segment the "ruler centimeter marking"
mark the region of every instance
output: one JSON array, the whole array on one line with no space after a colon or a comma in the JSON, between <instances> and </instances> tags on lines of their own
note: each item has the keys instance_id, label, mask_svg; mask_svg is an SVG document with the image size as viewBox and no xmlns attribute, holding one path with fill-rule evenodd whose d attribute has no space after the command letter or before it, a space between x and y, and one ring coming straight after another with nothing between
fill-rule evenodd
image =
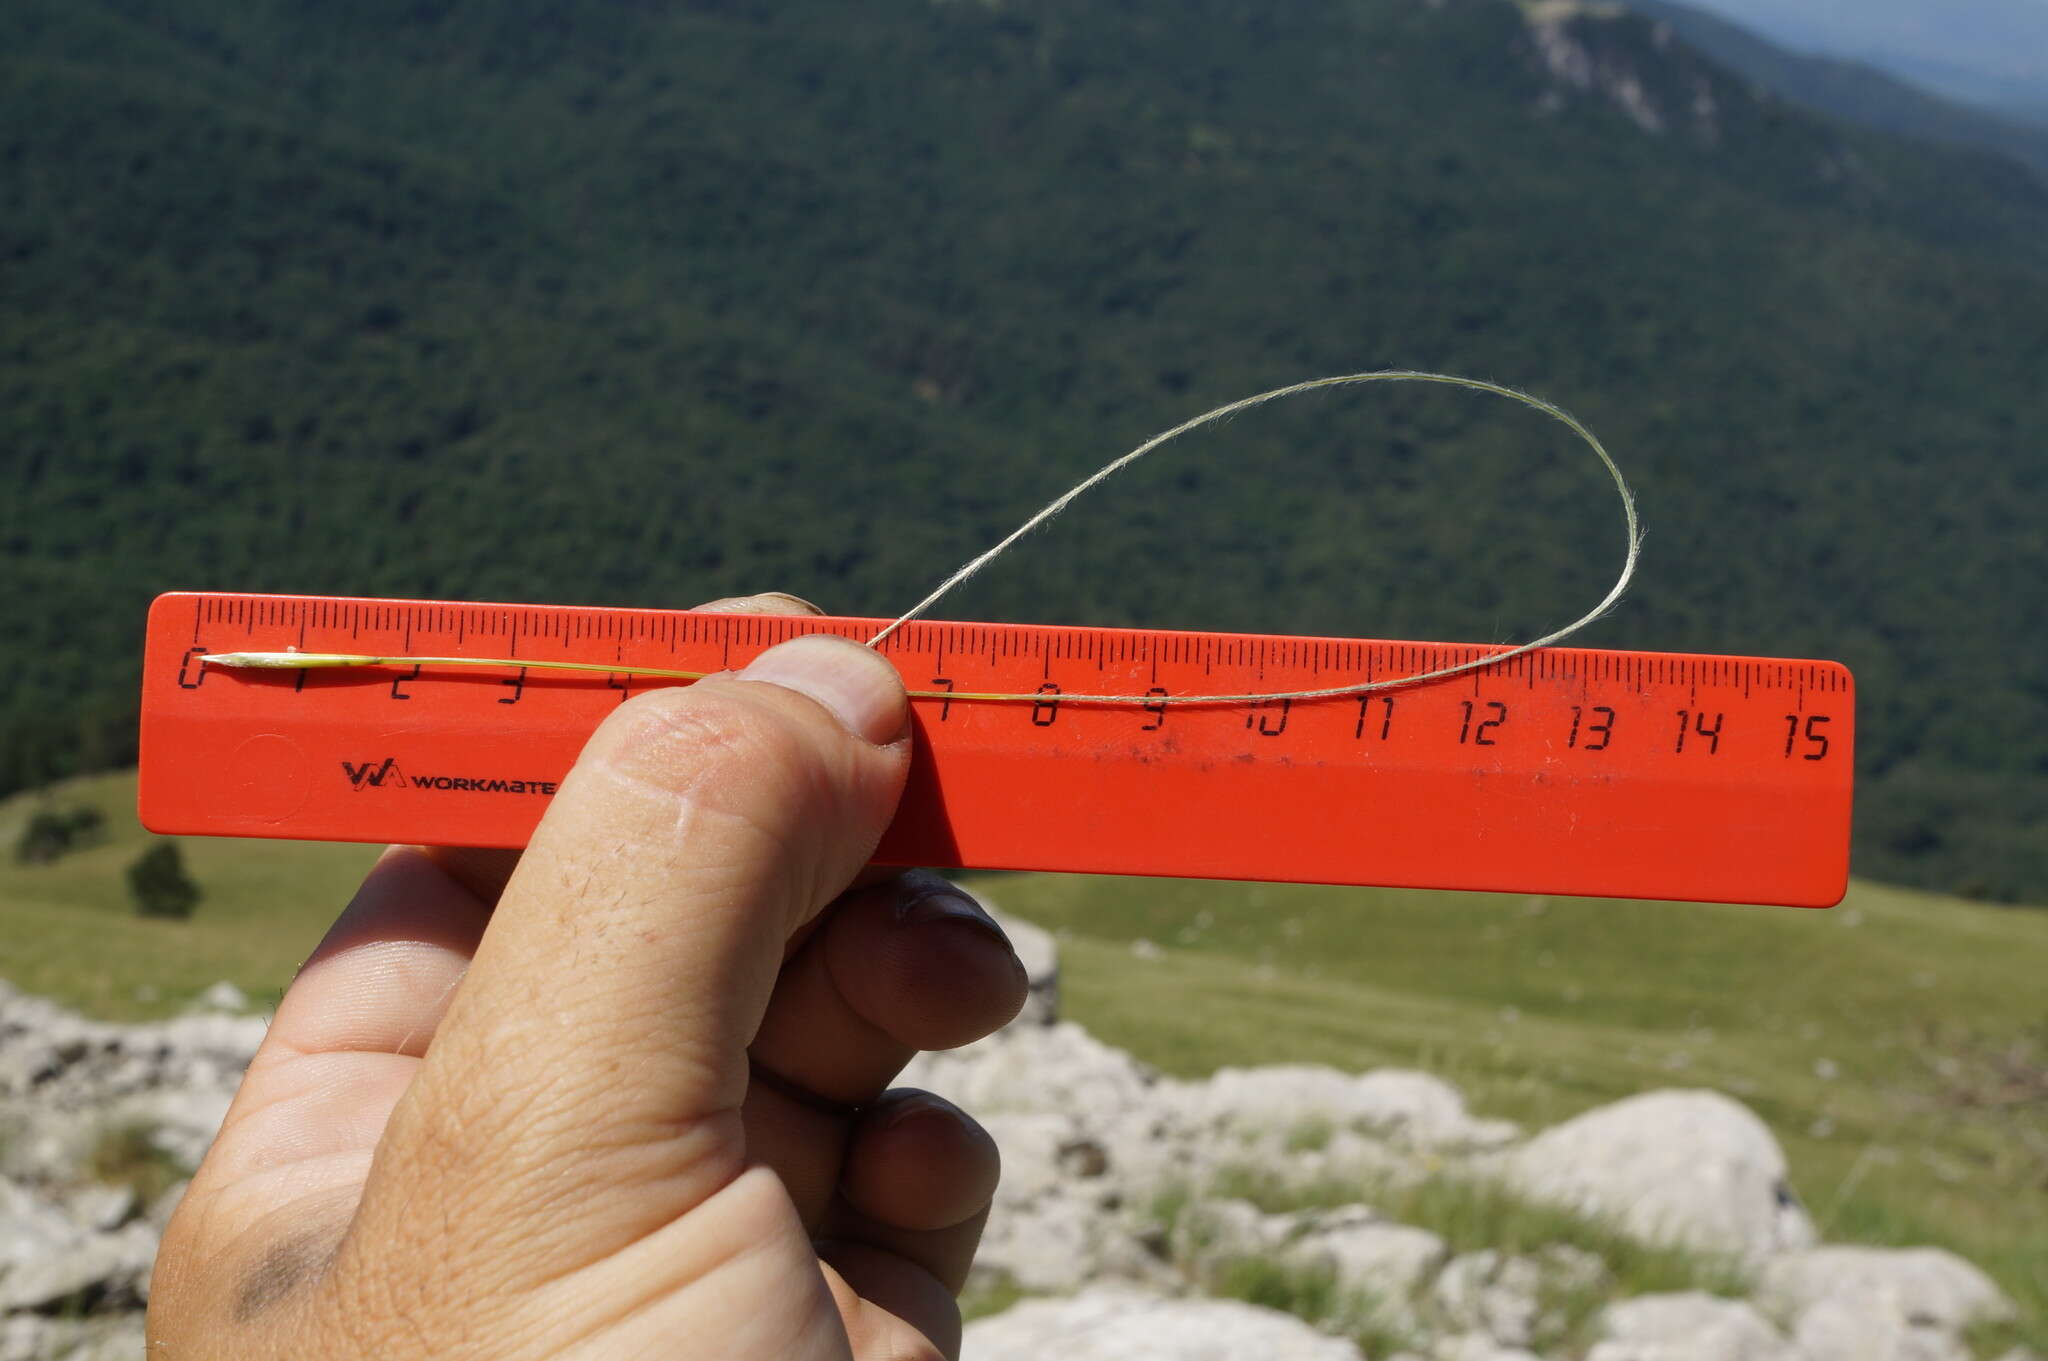
<instances>
[{"instance_id":1,"label":"ruler centimeter marking","mask_svg":"<svg viewBox=\"0 0 2048 1361\"><path fill-rule=\"evenodd\" d=\"M1469 645L915 620L881 644L912 690L1025 693L1014 704L933 695L912 701L915 758L905 798L876 858L888 863L1830 906L1846 891L1855 723L1853 677L1836 662L1555 648L1436 682L1334 698L1233 705L1086 705L1063 694L1218 694L1318 688L1416 673L1505 650ZM183 592L153 603L143 666L140 813L157 833L522 847L591 730L629 695L668 682L633 676L634 667L717 671L798 634L825 631L864 641L886 620ZM200 664L208 652L301 651L508 658L506 667L238 671ZM589 674L517 666L520 653L602 664Z\"/></svg>"}]
</instances>

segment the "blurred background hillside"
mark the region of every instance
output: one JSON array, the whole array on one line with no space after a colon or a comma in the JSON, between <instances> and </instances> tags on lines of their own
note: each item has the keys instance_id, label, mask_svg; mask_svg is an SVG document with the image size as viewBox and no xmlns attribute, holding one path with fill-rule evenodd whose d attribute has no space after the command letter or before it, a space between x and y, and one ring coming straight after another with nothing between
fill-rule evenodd
<instances>
[{"instance_id":1,"label":"blurred background hillside","mask_svg":"<svg viewBox=\"0 0 2048 1361\"><path fill-rule=\"evenodd\" d=\"M2015 104L1967 109L1826 53L1790 53L1696 11L1497 0L1191 3L421 0L16 0L0 65L0 653L0 793L131 761L142 608L161 589L241 589L669 605L773 586L848 612L890 612L1079 474L1158 428L1227 399L1308 375L1394 365L1446 369L1523 385L1570 407L1604 435L1638 483L1650 536L1643 579L1592 644L1835 657L1856 669L1863 699L1857 866L1864 875L1995 899L2048 901L2048 633L2042 437L2048 418L2048 138ZM1572 617L1605 588L1622 548L1597 472L1537 418L1471 397L1377 392L1265 411L1161 456L948 605L961 616L1508 641Z\"/></svg>"}]
</instances>

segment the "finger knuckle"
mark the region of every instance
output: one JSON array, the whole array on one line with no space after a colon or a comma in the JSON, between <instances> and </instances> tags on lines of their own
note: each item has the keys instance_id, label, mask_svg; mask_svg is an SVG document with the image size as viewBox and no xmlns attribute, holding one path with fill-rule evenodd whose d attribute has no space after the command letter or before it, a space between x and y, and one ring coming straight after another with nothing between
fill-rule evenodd
<instances>
[{"instance_id":1,"label":"finger knuckle","mask_svg":"<svg viewBox=\"0 0 2048 1361\"><path fill-rule=\"evenodd\" d=\"M813 735L759 699L728 686L654 691L627 702L615 720L620 729L612 746L612 764L621 774L667 793L704 796L739 787L767 786L787 793L817 761L821 750Z\"/></svg>"}]
</instances>

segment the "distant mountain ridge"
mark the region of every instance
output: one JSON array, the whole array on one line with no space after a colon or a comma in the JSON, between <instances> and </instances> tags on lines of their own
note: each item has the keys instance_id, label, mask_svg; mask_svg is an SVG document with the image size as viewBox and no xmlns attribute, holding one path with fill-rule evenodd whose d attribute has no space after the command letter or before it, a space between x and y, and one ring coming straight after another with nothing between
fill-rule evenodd
<instances>
[{"instance_id":1,"label":"distant mountain ridge","mask_svg":"<svg viewBox=\"0 0 2048 1361\"><path fill-rule=\"evenodd\" d=\"M2008 155L2048 174L2048 127L1945 99L1862 63L1791 52L1703 9L1669 0L1627 0L1631 9L1667 24L1689 45L1763 87L1800 105L1862 126L1931 142L1987 150Z\"/></svg>"},{"instance_id":2,"label":"distant mountain ridge","mask_svg":"<svg viewBox=\"0 0 2048 1361\"><path fill-rule=\"evenodd\" d=\"M1784 48L1876 68L1945 98L2026 121L2048 124L2048 4L2040 0L1693 0L1693 8L1708 10Z\"/></svg>"},{"instance_id":3,"label":"distant mountain ridge","mask_svg":"<svg viewBox=\"0 0 2048 1361\"><path fill-rule=\"evenodd\" d=\"M0 789L133 758L136 651L145 601L159 589L214 588L669 605L772 586L851 612L890 612L1110 454L1216 403L1313 374L1404 365L1510 380L1572 407L1623 457L1651 531L1643 578L1589 644L1841 658L1860 681L1861 872L1993 896L2048 900L2048 556L2038 530L2048 475L2048 185L2015 163L1910 144L1805 114L1636 15L1552 6L1534 24L1506 0L1389 0L1278 11L1266 0L1191 0L1168 18L1146 4L652 0L584 7L539 0L20 0L0 64L0 540ZM1493 406L1416 391L1265 409L1131 471L946 607L980 617L1494 641L1533 636L1601 595L1621 554L1607 493L1552 431Z\"/></svg>"}]
</instances>

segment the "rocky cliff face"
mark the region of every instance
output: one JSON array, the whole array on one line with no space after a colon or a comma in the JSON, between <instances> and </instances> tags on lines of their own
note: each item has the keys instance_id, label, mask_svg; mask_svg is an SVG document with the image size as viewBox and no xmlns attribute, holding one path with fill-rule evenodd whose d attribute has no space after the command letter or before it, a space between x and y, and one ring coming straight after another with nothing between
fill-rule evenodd
<instances>
[{"instance_id":1,"label":"rocky cliff face","mask_svg":"<svg viewBox=\"0 0 2048 1361\"><path fill-rule=\"evenodd\" d=\"M942 1092L982 1117L1004 1150L1004 1177L969 1297L1011 1305L969 1325L965 1361L1244 1361L1358 1361L1365 1356L1444 1361L1972 1361L1963 1332L2013 1308L1982 1272L1947 1252L1823 1246L1787 1179L1784 1157L1766 1125L1737 1101L1709 1091L1648 1092L1534 1134L1471 1113L1456 1088L1424 1072L1286 1066L1223 1070L1200 1082L1168 1080L1056 1016L1057 958L1044 934L1013 923L1035 980L1027 1018L974 1047L919 1058L904 1081ZM0 985L0 1361L98 1361L137 1357L154 1244L181 1187L153 1190L198 1160L265 1026L228 987L214 990L208 1010L164 1023L123 1027L92 1022Z\"/></svg>"},{"instance_id":2,"label":"rocky cliff face","mask_svg":"<svg viewBox=\"0 0 2048 1361\"><path fill-rule=\"evenodd\" d=\"M159 1235L182 1189L181 1176L204 1154L265 1028L264 1018L241 1014L245 1000L227 984L209 991L205 1011L154 1025L118 1026L89 1021L0 982L0 1357L7 1361L127 1361L142 1354L141 1314Z\"/></svg>"},{"instance_id":3,"label":"rocky cliff face","mask_svg":"<svg viewBox=\"0 0 2048 1361\"><path fill-rule=\"evenodd\" d=\"M1648 27L1648 49L1637 39L1641 26L1621 4L1588 3L1584 0L1524 0L1523 8L1532 55L1551 83L1537 104L1541 113L1556 113L1575 99L1591 98L1612 105L1647 134L1682 133L1708 148L1721 142L1720 112L1731 96L1754 102L1758 92L1740 89L1725 75L1674 43L1671 27L1661 23Z\"/></svg>"}]
</instances>

